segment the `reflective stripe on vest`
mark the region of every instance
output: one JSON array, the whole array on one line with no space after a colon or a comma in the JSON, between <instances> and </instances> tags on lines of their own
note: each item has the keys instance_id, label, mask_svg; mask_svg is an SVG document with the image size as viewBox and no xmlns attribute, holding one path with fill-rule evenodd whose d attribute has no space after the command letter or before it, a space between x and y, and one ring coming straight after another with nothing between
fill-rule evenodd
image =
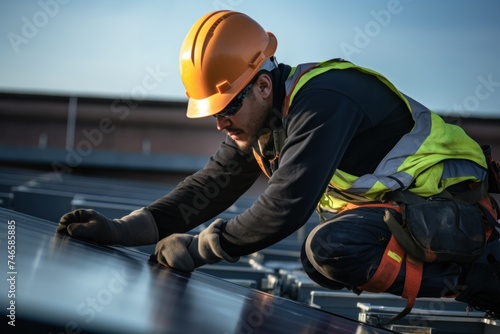
<instances>
[{"instance_id":1,"label":"reflective stripe on vest","mask_svg":"<svg viewBox=\"0 0 500 334\"><path fill-rule=\"evenodd\" d=\"M412 116L415 123L414 127L408 134L404 135L398 143L384 158L373 173L360 176L356 176L337 169L328 185L339 191L373 200L382 200L384 195L388 192L399 189L408 189L417 194L423 196L431 196L439 193L447 187L468 180L479 182L486 178L486 163L481 147L464 132L460 127L445 123L442 118L419 103L403 94L388 80L380 74L369 69L357 66L349 62L341 60L333 60L320 63L303 64L293 68L285 84L286 95L282 117L286 118L294 97L304 84L315 76L331 70L355 69L365 73L373 75L386 85L403 100ZM332 212L336 212L344 207L347 203L330 195L326 192L321 199L319 205L320 209Z\"/></svg>"}]
</instances>

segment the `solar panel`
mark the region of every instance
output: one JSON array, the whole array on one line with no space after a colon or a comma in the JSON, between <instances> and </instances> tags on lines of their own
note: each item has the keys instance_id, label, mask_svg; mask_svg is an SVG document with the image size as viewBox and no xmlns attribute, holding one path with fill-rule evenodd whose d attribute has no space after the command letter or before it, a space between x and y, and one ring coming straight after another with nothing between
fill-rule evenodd
<instances>
[{"instance_id":1,"label":"solar panel","mask_svg":"<svg viewBox=\"0 0 500 334\"><path fill-rule=\"evenodd\" d=\"M1 261L3 273L10 279L6 288L12 290L14 296L2 290L1 299L2 309L8 312L3 321L15 324L15 329L32 333L105 333L328 333L390 333L391 331L374 327L325 312L312 307L254 289L241 286L201 272L183 273L149 262L147 254L127 248L101 246L54 233L55 223L9 210L0 208L0 237L4 248L7 244L8 236L15 236L15 252L9 264L5 258Z\"/></svg>"}]
</instances>

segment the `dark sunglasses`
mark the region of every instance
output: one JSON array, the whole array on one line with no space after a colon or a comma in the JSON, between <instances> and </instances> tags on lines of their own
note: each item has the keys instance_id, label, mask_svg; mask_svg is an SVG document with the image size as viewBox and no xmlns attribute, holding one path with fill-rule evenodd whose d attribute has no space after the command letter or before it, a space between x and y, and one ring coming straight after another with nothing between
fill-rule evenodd
<instances>
[{"instance_id":1,"label":"dark sunglasses","mask_svg":"<svg viewBox=\"0 0 500 334\"><path fill-rule=\"evenodd\" d=\"M250 90L253 84L253 82L251 82L221 111L213 115L215 117L227 118L233 116L240 110L242 106L243 100L247 94Z\"/></svg>"}]
</instances>

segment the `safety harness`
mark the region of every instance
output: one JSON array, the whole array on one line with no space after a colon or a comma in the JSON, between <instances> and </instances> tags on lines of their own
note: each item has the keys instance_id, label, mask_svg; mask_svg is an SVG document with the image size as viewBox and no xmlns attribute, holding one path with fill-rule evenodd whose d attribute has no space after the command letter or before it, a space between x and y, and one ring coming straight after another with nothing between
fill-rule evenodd
<instances>
[{"instance_id":1,"label":"safety harness","mask_svg":"<svg viewBox=\"0 0 500 334\"><path fill-rule=\"evenodd\" d=\"M404 261L406 266L406 271L402 297L407 300L405 308L399 313L379 325L386 325L394 322L406 316L412 309L418 295L422 280L424 261L422 258L429 254L422 254L421 250L416 248L414 240L412 240L401 225L389 211L392 210L404 215L404 202L398 203L393 201L382 203L354 204L348 204L343 211L351 210L360 207L368 207L385 208L384 220L387 224L392 233L389 241L385 249L380 263L373 276L365 283L357 287L360 291L379 292L386 292L395 281L399 273ZM474 201L470 203L477 203L482 213L485 231L485 240L489 240L491 236L495 226L499 226L497 220L499 217L499 210L494 200L486 193L482 192L479 185L477 190L465 193L464 199ZM455 295L449 295L445 297L455 298ZM480 199L475 198L482 193ZM401 195L392 197L398 197L401 201ZM431 259L434 255L430 254Z\"/></svg>"}]
</instances>

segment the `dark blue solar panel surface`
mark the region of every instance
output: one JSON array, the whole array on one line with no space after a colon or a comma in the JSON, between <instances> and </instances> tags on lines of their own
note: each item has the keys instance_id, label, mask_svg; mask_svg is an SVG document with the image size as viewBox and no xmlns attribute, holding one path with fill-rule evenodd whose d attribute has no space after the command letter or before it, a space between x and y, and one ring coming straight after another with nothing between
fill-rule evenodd
<instances>
[{"instance_id":1,"label":"dark blue solar panel surface","mask_svg":"<svg viewBox=\"0 0 500 334\"><path fill-rule=\"evenodd\" d=\"M126 248L101 246L55 234L55 223L5 209L0 209L2 255L6 253L8 236L15 234L15 255L9 269L6 254L2 261L2 272L14 279L2 289L1 298L2 309L6 310L11 301L15 301L15 331L23 329L31 333L86 333L90 332L125 333L364 333L389 333L389 331L372 327L324 312L290 300L234 284L200 272L188 274L171 270L148 261L148 254ZM15 290L15 296L8 296L7 289ZM3 317L4 326L10 319ZM12 326L7 325L10 332L14 332Z\"/></svg>"}]
</instances>

